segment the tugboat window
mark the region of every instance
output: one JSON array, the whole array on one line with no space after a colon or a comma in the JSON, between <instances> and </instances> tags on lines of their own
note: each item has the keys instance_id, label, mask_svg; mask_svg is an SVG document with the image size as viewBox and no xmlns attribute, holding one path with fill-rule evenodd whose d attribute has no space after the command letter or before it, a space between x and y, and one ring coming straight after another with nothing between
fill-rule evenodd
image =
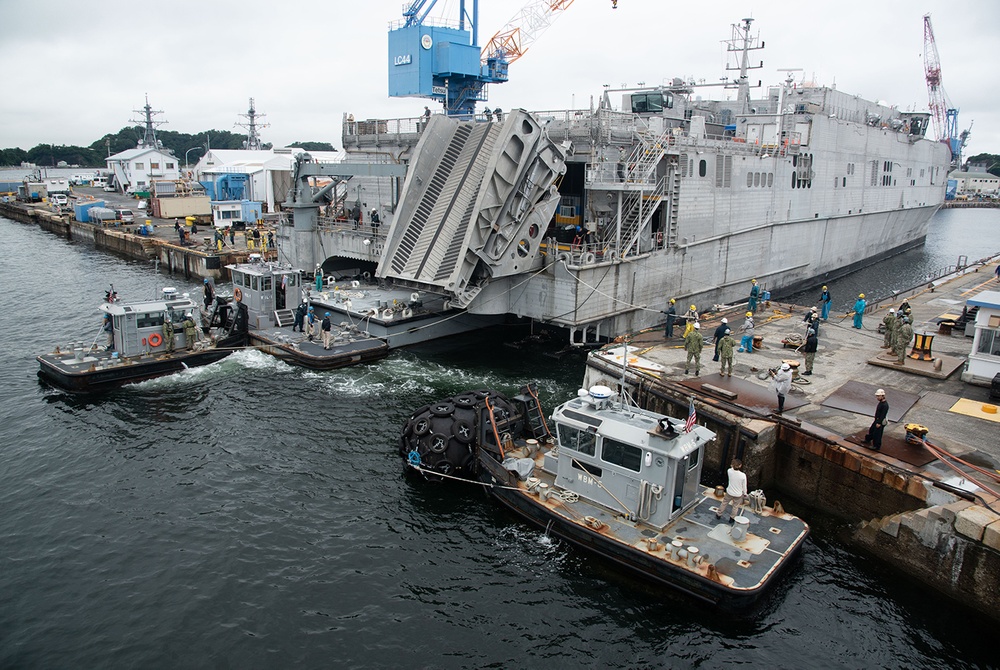
<instances>
[{"instance_id":1,"label":"tugboat window","mask_svg":"<svg viewBox=\"0 0 1000 670\"><path fill-rule=\"evenodd\" d=\"M692 452L689 455L688 470L690 470L697 466L699 462L700 449L697 449Z\"/></svg>"},{"instance_id":2,"label":"tugboat window","mask_svg":"<svg viewBox=\"0 0 1000 670\"><path fill-rule=\"evenodd\" d=\"M636 472L641 472L641 450L633 446L608 438L603 438L602 445L602 460L608 463L614 464Z\"/></svg>"},{"instance_id":3,"label":"tugboat window","mask_svg":"<svg viewBox=\"0 0 1000 670\"><path fill-rule=\"evenodd\" d=\"M558 425L557 427L560 446L591 456L595 455L596 436L592 433L565 425Z\"/></svg>"},{"instance_id":4,"label":"tugboat window","mask_svg":"<svg viewBox=\"0 0 1000 670\"><path fill-rule=\"evenodd\" d=\"M158 312L156 313L147 313L138 315L136 324L137 328L142 328L161 327L164 321L162 313Z\"/></svg>"}]
</instances>

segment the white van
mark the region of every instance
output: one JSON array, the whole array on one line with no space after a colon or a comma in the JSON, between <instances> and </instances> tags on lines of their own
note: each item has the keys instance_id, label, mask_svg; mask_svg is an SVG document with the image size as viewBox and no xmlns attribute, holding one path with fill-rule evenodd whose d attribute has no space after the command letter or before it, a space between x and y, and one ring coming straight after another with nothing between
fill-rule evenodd
<instances>
[{"instance_id":1,"label":"white van","mask_svg":"<svg viewBox=\"0 0 1000 670\"><path fill-rule=\"evenodd\" d=\"M49 202L53 205L60 207L64 207L68 206L68 197L64 194L59 193L53 194L49 197Z\"/></svg>"},{"instance_id":2,"label":"white van","mask_svg":"<svg viewBox=\"0 0 1000 670\"><path fill-rule=\"evenodd\" d=\"M93 178L89 184L93 187L103 188L107 186L107 178L100 176Z\"/></svg>"}]
</instances>

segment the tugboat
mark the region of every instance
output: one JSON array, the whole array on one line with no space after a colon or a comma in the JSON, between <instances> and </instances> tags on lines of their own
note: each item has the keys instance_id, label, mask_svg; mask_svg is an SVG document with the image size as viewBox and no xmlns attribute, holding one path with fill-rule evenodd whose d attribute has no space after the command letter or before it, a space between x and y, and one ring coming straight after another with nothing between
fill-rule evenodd
<instances>
[{"instance_id":1,"label":"tugboat","mask_svg":"<svg viewBox=\"0 0 1000 670\"><path fill-rule=\"evenodd\" d=\"M231 328L216 342L197 334L207 332L201 328L198 305L186 296L178 296L175 288L164 288L161 299L129 303L120 302L113 287L106 293L106 301L98 309L104 313L104 331L107 335L106 347L99 346L96 339L88 346L82 341L66 346L57 346L53 352L36 357L40 365L39 377L66 391L84 393L105 391L123 384L136 382L215 362L246 345L246 329L240 330L239 319L232 319Z\"/></svg>"},{"instance_id":2,"label":"tugboat","mask_svg":"<svg viewBox=\"0 0 1000 670\"><path fill-rule=\"evenodd\" d=\"M295 328L295 311L301 305L305 310L310 307L303 287L301 270L287 265L263 260L259 254L252 254L248 263L228 265L233 281L233 299L247 309L249 342L258 349L291 364L317 370L328 370L378 360L388 355L389 347L385 341L371 335L350 321L331 322L329 346L325 348L319 326L326 312L313 307L317 328L312 337L287 328ZM229 297L216 296L212 313L206 313L206 322L211 326L225 326L229 320Z\"/></svg>"},{"instance_id":3,"label":"tugboat","mask_svg":"<svg viewBox=\"0 0 1000 670\"><path fill-rule=\"evenodd\" d=\"M556 407L550 430L532 384L510 399L492 390L471 391L417 410L404 425L398 447L407 469L430 480L472 479L484 484L491 495L515 514L557 536L662 584L726 609L744 607L757 601L801 547L810 529L802 519L783 512L778 502L769 508L761 491L751 492L749 503L730 524L715 515L723 496L699 484L706 446L716 435L690 418L686 422L635 407L603 385L579 391L578 396Z\"/></svg>"}]
</instances>

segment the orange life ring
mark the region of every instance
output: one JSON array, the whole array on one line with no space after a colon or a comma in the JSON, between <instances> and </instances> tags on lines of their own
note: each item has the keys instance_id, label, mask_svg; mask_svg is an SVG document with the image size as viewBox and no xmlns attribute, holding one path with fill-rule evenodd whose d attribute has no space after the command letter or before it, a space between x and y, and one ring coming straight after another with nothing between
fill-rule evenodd
<instances>
[{"instance_id":1,"label":"orange life ring","mask_svg":"<svg viewBox=\"0 0 1000 670\"><path fill-rule=\"evenodd\" d=\"M156 347L162 344L163 340L162 336L158 333L152 333L148 338L149 345L152 347Z\"/></svg>"},{"instance_id":2,"label":"orange life ring","mask_svg":"<svg viewBox=\"0 0 1000 670\"><path fill-rule=\"evenodd\" d=\"M242 302L242 292L240 288L235 286L234 291L234 299L239 302Z\"/></svg>"}]
</instances>

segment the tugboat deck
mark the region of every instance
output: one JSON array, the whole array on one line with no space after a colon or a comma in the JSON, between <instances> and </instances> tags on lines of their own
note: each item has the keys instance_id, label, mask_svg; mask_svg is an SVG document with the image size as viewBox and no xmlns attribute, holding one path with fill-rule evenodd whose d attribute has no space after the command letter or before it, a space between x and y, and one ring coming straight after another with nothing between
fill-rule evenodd
<instances>
[{"instance_id":1,"label":"tugboat deck","mask_svg":"<svg viewBox=\"0 0 1000 670\"><path fill-rule=\"evenodd\" d=\"M643 552L649 558L646 562L651 575L673 587L678 585L675 577L658 577L654 571L687 572L693 578L715 583L739 598L740 591L752 599L794 554L808 533L808 525L800 518L765 507L760 514L745 508L738 515L747 521L745 539L738 541L734 539L726 516L720 521L715 516L722 499L710 488L703 488L699 501L660 532L655 529L580 497L564 495L556 485L554 473L544 469L545 456L540 453L532 459L535 463L533 475L551 491L544 502L522 480L516 483L517 491L505 491L524 499L522 503L512 507L524 516L522 505L545 507L543 516L560 516L565 522L599 534L605 542L619 543L623 549ZM675 540L680 541L680 548L689 553L691 547L696 547L700 562L692 565L686 558L678 556ZM714 564L718 577L710 577L708 564ZM507 454L514 457L527 454L521 450ZM592 519L596 519L602 526L595 532ZM580 544L576 538L565 536L568 540Z\"/></svg>"}]
</instances>

